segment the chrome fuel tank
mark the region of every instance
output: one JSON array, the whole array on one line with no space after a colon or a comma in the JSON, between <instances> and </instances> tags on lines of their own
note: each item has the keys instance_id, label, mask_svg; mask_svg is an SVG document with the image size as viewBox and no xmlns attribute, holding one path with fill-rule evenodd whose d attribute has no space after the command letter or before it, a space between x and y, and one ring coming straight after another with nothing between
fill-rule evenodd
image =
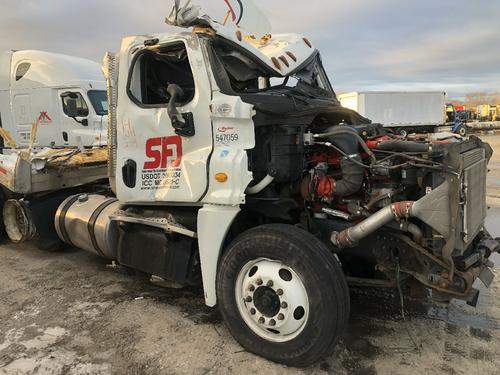
<instances>
[{"instance_id":1,"label":"chrome fuel tank","mask_svg":"<svg viewBox=\"0 0 500 375\"><path fill-rule=\"evenodd\" d=\"M108 259L117 259L117 254L118 230L117 223L110 220L110 216L118 210L122 209L122 205L117 199L95 194L90 195L86 194L79 194L67 198L59 207L56 213L55 220L55 225L57 233L62 241L75 247L83 249Z\"/></svg>"}]
</instances>

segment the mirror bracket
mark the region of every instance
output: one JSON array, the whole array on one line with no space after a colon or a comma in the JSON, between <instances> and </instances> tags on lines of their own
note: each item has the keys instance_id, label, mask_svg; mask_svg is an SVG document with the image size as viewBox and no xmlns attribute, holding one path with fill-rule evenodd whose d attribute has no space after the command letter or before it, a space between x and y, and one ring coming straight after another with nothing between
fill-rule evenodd
<instances>
[{"instance_id":1,"label":"mirror bracket","mask_svg":"<svg viewBox=\"0 0 500 375\"><path fill-rule=\"evenodd\" d=\"M171 84L167 87L167 91L170 96L170 99L167 107L167 111L171 122L172 127L175 129L175 133L181 136L186 137L191 137L195 135L194 121L192 113L180 113L177 108L177 104L185 96L184 92L180 86L176 84Z\"/></svg>"},{"instance_id":2,"label":"mirror bracket","mask_svg":"<svg viewBox=\"0 0 500 375\"><path fill-rule=\"evenodd\" d=\"M71 117L73 120L85 127L88 127L89 124L88 119L85 118L81 120L79 120L75 117Z\"/></svg>"},{"instance_id":3,"label":"mirror bracket","mask_svg":"<svg viewBox=\"0 0 500 375\"><path fill-rule=\"evenodd\" d=\"M178 119L177 117L172 117L172 125L175 129L175 133L183 137L191 137L195 136L195 130L193 113L189 112L190 113L183 113L178 115L182 117L183 122L176 123Z\"/></svg>"}]
</instances>

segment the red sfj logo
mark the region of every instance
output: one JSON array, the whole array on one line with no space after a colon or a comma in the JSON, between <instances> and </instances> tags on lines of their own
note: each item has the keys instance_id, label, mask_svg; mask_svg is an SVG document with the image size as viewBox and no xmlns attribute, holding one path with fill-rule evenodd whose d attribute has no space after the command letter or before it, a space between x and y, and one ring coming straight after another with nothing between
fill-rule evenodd
<instances>
[{"instance_id":1,"label":"red sfj logo","mask_svg":"<svg viewBox=\"0 0 500 375\"><path fill-rule=\"evenodd\" d=\"M149 159L144 165L144 170L161 169L165 169L170 167L175 168L180 166L182 159L182 138L179 136L172 136L168 137L162 137L149 139L146 143L146 155Z\"/></svg>"}]
</instances>

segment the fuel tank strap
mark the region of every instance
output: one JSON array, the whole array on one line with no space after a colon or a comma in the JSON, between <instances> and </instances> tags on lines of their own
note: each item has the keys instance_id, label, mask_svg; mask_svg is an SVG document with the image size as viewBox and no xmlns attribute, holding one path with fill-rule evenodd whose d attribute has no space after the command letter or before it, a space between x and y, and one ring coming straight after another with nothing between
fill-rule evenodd
<instances>
[{"instance_id":1,"label":"fuel tank strap","mask_svg":"<svg viewBox=\"0 0 500 375\"><path fill-rule=\"evenodd\" d=\"M79 195L75 195L69 199L61 210L61 212L59 216L59 226L62 238L64 242L72 246L74 246L68 234L66 229L65 222L66 216L68 211L72 206L79 198Z\"/></svg>"},{"instance_id":2,"label":"fuel tank strap","mask_svg":"<svg viewBox=\"0 0 500 375\"><path fill-rule=\"evenodd\" d=\"M118 199L110 199L103 202L93 213L88 223L88 230L92 244L97 253L102 257L106 258L105 254L99 246L95 234L95 225L97 220L103 211L108 207L118 201Z\"/></svg>"}]
</instances>

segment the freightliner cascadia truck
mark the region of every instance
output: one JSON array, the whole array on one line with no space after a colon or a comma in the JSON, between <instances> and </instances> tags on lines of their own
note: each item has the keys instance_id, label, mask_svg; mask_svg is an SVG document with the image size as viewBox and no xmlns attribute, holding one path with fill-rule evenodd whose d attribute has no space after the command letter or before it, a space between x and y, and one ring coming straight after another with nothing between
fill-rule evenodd
<instances>
[{"instance_id":1,"label":"freightliner cascadia truck","mask_svg":"<svg viewBox=\"0 0 500 375\"><path fill-rule=\"evenodd\" d=\"M102 150L49 150L37 155L22 152L16 164L2 166L12 177L5 190L4 222L8 235L15 243L32 239L54 244L59 240L130 268L182 285L202 285L206 304L218 307L231 334L246 350L289 366L307 366L332 353L348 322L350 306L349 285L394 288L404 294L409 286L430 292L431 297L444 303L457 298L475 306L480 292L472 286L478 278L488 286L493 278L489 256L499 250L499 242L492 238L485 227L487 166L493 150L479 139L414 135L402 139L361 115L340 105L314 44L302 35L263 33L259 27L244 29L241 2L231 2L226 23L218 23L190 3L181 6L177 0L167 23L185 29L180 32L124 38L119 53L106 55L104 65L109 101L108 146ZM246 14L259 14L245 1Z\"/></svg>"}]
</instances>

